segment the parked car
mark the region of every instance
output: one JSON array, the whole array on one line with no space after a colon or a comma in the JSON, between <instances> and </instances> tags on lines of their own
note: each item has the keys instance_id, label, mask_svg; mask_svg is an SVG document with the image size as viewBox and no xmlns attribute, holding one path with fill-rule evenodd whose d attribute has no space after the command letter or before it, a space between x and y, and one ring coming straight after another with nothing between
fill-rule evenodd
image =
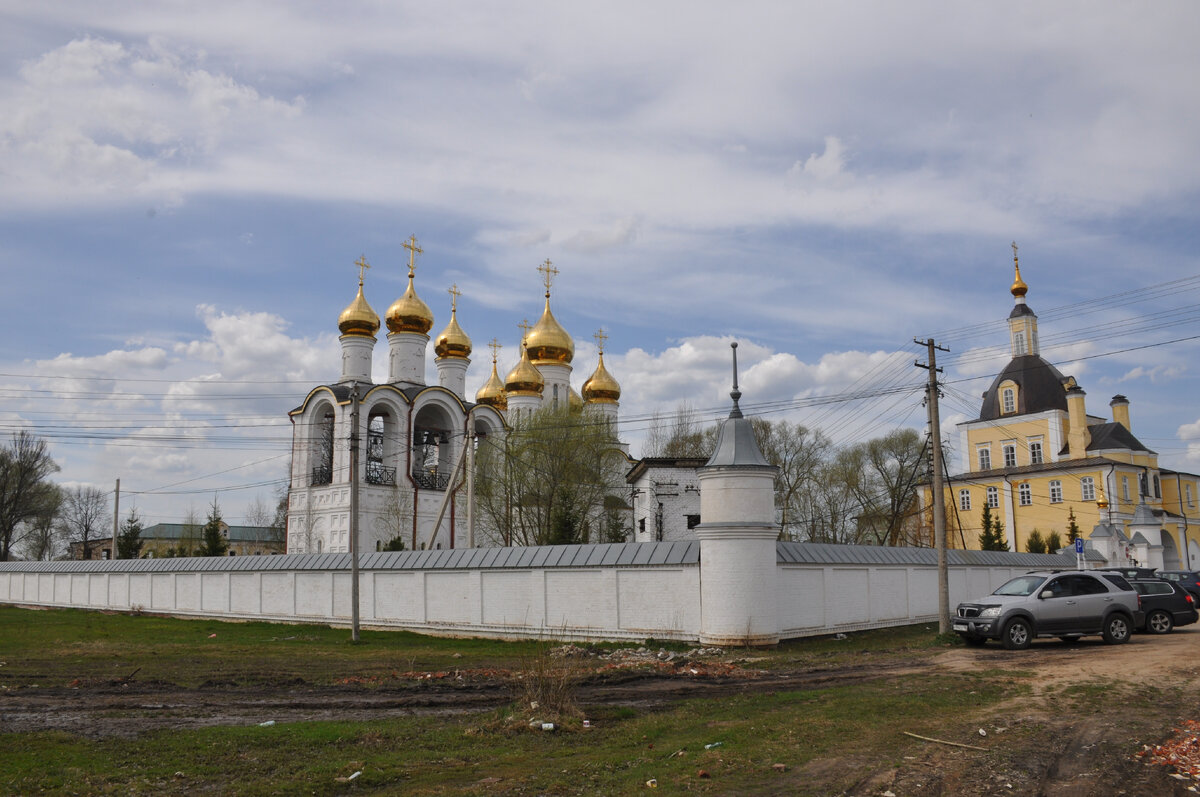
<instances>
[{"instance_id":1,"label":"parked car","mask_svg":"<svg viewBox=\"0 0 1200 797\"><path fill-rule=\"evenodd\" d=\"M1015 650L1028 648L1035 637L1057 636L1066 641L1073 641L1084 635L1100 635L1109 645L1128 642L1134 628L1145 622L1139 595L1122 575L1114 572L1068 571L1032 571L1007 581L987 597L958 605L952 627L968 644L981 645L989 639L999 639L1006 649Z\"/></svg>"},{"instance_id":2,"label":"parked car","mask_svg":"<svg viewBox=\"0 0 1200 797\"><path fill-rule=\"evenodd\" d=\"M1140 596L1145 619L1136 629L1157 634L1169 633L1174 627L1197 623L1198 615L1195 599L1180 584L1167 580L1156 578L1148 579L1130 579L1130 583Z\"/></svg>"},{"instance_id":3,"label":"parked car","mask_svg":"<svg viewBox=\"0 0 1200 797\"><path fill-rule=\"evenodd\" d=\"M1183 587L1192 595L1194 600L1200 601L1200 571L1190 570L1164 571L1156 572L1156 577L1175 582L1179 584Z\"/></svg>"},{"instance_id":4,"label":"parked car","mask_svg":"<svg viewBox=\"0 0 1200 797\"><path fill-rule=\"evenodd\" d=\"M1101 568L1095 568L1096 571L1117 572L1124 576L1126 579L1149 578L1157 578L1155 568L1149 567L1103 567Z\"/></svg>"}]
</instances>

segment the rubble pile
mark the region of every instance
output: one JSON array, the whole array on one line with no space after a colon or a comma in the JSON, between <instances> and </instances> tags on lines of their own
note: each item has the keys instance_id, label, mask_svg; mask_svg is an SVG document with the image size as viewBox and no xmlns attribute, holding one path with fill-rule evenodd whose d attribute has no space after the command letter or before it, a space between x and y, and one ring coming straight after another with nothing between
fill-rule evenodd
<instances>
[{"instance_id":1,"label":"rubble pile","mask_svg":"<svg viewBox=\"0 0 1200 797\"><path fill-rule=\"evenodd\" d=\"M1200 721L1188 720L1181 724L1167 741L1159 745L1146 745L1135 755L1148 763L1169 766L1175 770L1172 776L1178 779L1200 781ZM1195 785L1189 787L1189 791L1198 791Z\"/></svg>"}]
</instances>

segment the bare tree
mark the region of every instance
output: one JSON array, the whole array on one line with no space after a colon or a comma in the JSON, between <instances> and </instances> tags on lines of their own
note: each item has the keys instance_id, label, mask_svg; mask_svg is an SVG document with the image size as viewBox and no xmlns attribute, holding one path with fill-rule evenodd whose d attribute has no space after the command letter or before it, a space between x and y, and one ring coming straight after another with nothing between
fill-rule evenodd
<instances>
[{"instance_id":1,"label":"bare tree","mask_svg":"<svg viewBox=\"0 0 1200 797\"><path fill-rule=\"evenodd\" d=\"M925 450L921 436L913 429L899 429L852 448L858 471L852 478L851 487L861 506L859 517L866 540L874 544L895 546L907 542L905 531L914 525L905 522L914 503L918 485L926 473Z\"/></svg>"},{"instance_id":2,"label":"bare tree","mask_svg":"<svg viewBox=\"0 0 1200 797\"><path fill-rule=\"evenodd\" d=\"M62 491L56 486L52 484L53 490L46 493L45 500L37 514L23 522L20 548L23 556L29 560L51 560L56 558L62 553L62 538L58 521L58 515L62 501Z\"/></svg>"},{"instance_id":3,"label":"bare tree","mask_svg":"<svg viewBox=\"0 0 1200 797\"><path fill-rule=\"evenodd\" d=\"M517 422L503 439L488 437L480 447L477 468L477 504L485 523L481 537L497 545L536 545L581 543L602 537L606 495L622 493L624 454L617 448L610 426L586 411L582 416L547 408Z\"/></svg>"},{"instance_id":4,"label":"bare tree","mask_svg":"<svg viewBox=\"0 0 1200 797\"><path fill-rule=\"evenodd\" d=\"M49 476L59 470L50 455L45 441L26 431L13 433L10 443L0 449L0 561L9 560L14 545L28 529L28 521L45 512L47 503L55 500L55 487L48 480Z\"/></svg>"},{"instance_id":5,"label":"bare tree","mask_svg":"<svg viewBox=\"0 0 1200 797\"><path fill-rule=\"evenodd\" d=\"M645 456L656 457L708 457L714 450L719 429L715 423L704 426L700 421L694 408L687 402L682 402L677 406L668 426L657 412L653 417L645 445Z\"/></svg>"},{"instance_id":6,"label":"bare tree","mask_svg":"<svg viewBox=\"0 0 1200 797\"><path fill-rule=\"evenodd\" d=\"M103 537L106 531L111 531L112 523L107 494L99 489L91 486L78 486L63 491L63 502L59 517L60 525L66 540L71 543L81 543L81 558L86 560L91 558L91 551L94 540Z\"/></svg>"}]
</instances>

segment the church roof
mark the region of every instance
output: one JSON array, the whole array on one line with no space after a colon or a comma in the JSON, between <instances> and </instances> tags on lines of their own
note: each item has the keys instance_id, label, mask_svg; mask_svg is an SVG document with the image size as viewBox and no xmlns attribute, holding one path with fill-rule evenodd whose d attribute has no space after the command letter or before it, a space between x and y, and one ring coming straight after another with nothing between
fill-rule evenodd
<instances>
[{"instance_id":1,"label":"church roof","mask_svg":"<svg viewBox=\"0 0 1200 797\"><path fill-rule=\"evenodd\" d=\"M1120 423L1110 422L1088 426L1092 440L1086 448L1090 451L1097 450L1122 449L1145 452L1153 454L1158 452L1151 451L1143 444L1127 429Z\"/></svg>"},{"instance_id":2,"label":"church roof","mask_svg":"<svg viewBox=\"0 0 1200 797\"><path fill-rule=\"evenodd\" d=\"M979 420L995 420L1001 418L1000 384L1010 380L1018 385L1016 414L1029 414L1052 410L1067 411L1066 392L1064 388L1065 378L1057 368L1038 355L1022 355L1013 358L1006 367L995 379L984 396Z\"/></svg>"}]
</instances>

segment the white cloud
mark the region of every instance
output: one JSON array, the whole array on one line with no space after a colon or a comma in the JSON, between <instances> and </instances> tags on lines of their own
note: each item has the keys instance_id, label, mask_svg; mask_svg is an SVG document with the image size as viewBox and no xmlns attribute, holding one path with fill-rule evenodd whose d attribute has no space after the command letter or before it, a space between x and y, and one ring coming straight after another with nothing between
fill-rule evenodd
<instances>
[{"instance_id":1,"label":"white cloud","mask_svg":"<svg viewBox=\"0 0 1200 797\"><path fill-rule=\"evenodd\" d=\"M825 136L825 150L822 154L813 153L803 162L797 161L789 171L789 176L796 178L802 178L806 177L825 182L830 181L842 175L845 163L843 146L838 138L834 136Z\"/></svg>"}]
</instances>

